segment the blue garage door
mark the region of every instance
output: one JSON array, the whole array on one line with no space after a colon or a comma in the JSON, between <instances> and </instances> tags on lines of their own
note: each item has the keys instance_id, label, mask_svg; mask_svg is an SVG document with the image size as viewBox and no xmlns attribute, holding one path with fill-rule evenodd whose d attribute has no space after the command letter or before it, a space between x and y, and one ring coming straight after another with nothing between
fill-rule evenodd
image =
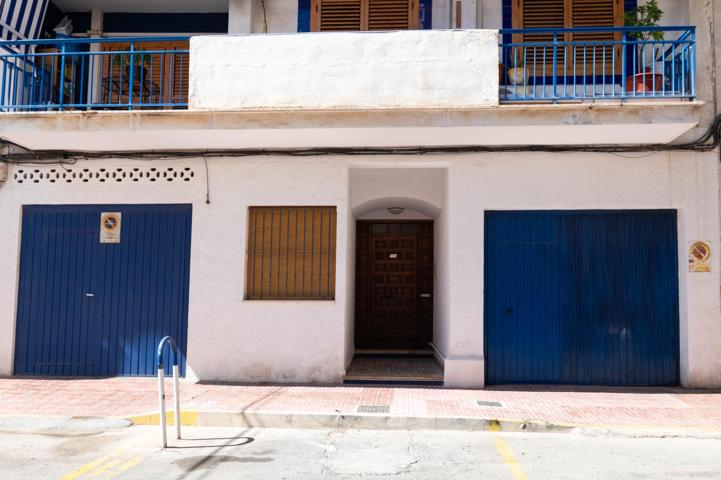
<instances>
[{"instance_id":1,"label":"blue garage door","mask_svg":"<svg viewBox=\"0 0 721 480\"><path fill-rule=\"evenodd\" d=\"M60 206L26 206L23 210L21 255L15 355L15 374L76 376L154 375L154 350L163 335L174 335L184 353L186 345L191 219L191 205L100 205ZM103 212L120 212L120 243L100 243L100 219ZM184 355L180 370L184 375Z\"/></svg>"},{"instance_id":2,"label":"blue garage door","mask_svg":"<svg viewBox=\"0 0 721 480\"><path fill-rule=\"evenodd\" d=\"M485 313L484 324L486 379L487 384L520 383L592 384L599 385L676 385L679 381L679 349L677 235L675 211L488 211L485 217Z\"/></svg>"}]
</instances>

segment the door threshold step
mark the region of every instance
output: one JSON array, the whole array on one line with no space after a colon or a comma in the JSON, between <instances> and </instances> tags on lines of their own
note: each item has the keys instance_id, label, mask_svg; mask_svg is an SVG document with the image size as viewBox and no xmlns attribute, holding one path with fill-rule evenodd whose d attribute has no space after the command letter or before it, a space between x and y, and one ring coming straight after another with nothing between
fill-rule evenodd
<instances>
[{"instance_id":1,"label":"door threshold step","mask_svg":"<svg viewBox=\"0 0 721 480\"><path fill-rule=\"evenodd\" d=\"M413 376L393 375L365 375L351 374L343 377L344 381L391 381L414 382L442 382L444 378L440 375L417 375Z\"/></svg>"},{"instance_id":2,"label":"door threshold step","mask_svg":"<svg viewBox=\"0 0 721 480\"><path fill-rule=\"evenodd\" d=\"M353 358L433 358L434 354L432 350L356 350Z\"/></svg>"},{"instance_id":3,"label":"door threshold step","mask_svg":"<svg viewBox=\"0 0 721 480\"><path fill-rule=\"evenodd\" d=\"M384 385L407 386L443 386L443 379L423 379L419 378L415 379L394 377L382 378L375 377L373 378L345 377L343 380L343 384L348 385Z\"/></svg>"}]
</instances>

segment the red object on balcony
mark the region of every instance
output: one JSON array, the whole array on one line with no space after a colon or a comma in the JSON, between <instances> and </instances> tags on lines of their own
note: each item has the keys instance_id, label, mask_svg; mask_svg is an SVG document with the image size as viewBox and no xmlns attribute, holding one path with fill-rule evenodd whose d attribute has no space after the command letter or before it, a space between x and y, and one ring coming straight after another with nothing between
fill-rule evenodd
<instances>
[{"instance_id":1,"label":"red object on balcony","mask_svg":"<svg viewBox=\"0 0 721 480\"><path fill-rule=\"evenodd\" d=\"M636 74L626 78L626 94L639 93L651 93L661 91L663 88L663 75L659 73L652 73L649 69L645 72Z\"/></svg>"}]
</instances>

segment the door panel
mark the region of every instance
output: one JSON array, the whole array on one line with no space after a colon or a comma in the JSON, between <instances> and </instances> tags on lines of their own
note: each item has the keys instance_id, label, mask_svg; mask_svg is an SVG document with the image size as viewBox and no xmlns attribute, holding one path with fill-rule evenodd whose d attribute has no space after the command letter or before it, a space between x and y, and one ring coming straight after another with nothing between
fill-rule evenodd
<instances>
[{"instance_id":1,"label":"door panel","mask_svg":"<svg viewBox=\"0 0 721 480\"><path fill-rule=\"evenodd\" d=\"M628 211L558 212L539 211L535 212L486 212L485 252L485 333L486 383L553 383L619 385L675 385L679 383L678 274L675 211Z\"/></svg>"},{"instance_id":2,"label":"door panel","mask_svg":"<svg viewBox=\"0 0 721 480\"><path fill-rule=\"evenodd\" d=\"M432 231L432 222L370 222L358 222L357 230L356 279L356 347L371 349L426 349L432 337L432 302L433 280L432 262L433 258Z\"/></svg>"},{"instance_id":3,"label":"door panel","mask_svg":"<svg viewBox=\"0 0 721 480\"><path fill-rule=\"evenodd\" d=\"M191 213L190 205L95 205L91 206L24 206L15 359L15 374L99 376L104 375L154 375L155 348L162 335L173 335L184 353L186 345ZM103 211L122 212L121 241L116 244L99 242L99 217ZM183 374L185 366L183 361L180 368Z\"/></svg>"}]
</instances>

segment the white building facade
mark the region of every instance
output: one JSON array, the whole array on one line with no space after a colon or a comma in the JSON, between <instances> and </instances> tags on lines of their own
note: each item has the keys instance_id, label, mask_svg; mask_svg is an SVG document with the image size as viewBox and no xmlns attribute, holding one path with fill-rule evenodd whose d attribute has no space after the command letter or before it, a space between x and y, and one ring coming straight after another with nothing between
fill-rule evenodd
<instances>
[{"instance_id":1,"label":"white building facade","mask_svg":"<svg viewBox=\"0 0 721 480\"><path fill-rule=\"evenodd\" d=\"M693 38L673 29L647 53L613 25L601 26L608 43L591 48L582 31L560 30L565 60L539 60L548 31L523 33L523 12L505 12L501 0L403 3L411 29L376 32L305 32L303 2L180 2L174 19L200 11L226 18L229 35L205 31L118 32L122 13L149 19L166 5L117 13L113 2L64 1L55 6L94 26L89 35L133 47L114 50L99 44L69 55L54 43L44 55L71 62L74 74L60 77L64 109L56 96L6 94L0 125L7 179L0 186L0 237L5 253L0 259L0 375L151 375L158 338L173 334L181 345L184 373L190 380L295 383L342 383L356 354L432 354L442 367L444 386L473 388L502 383L721 386L719 148L673 147L702 137L717 116L719 41L710 25L721 20L721 9L702 1L662 2L663 26L696 25ZM93 52L114 52L134 64L145 35L162 45L159 34L191 35L187 47L162 50L163 65L152 59L133 73L114 60L92 64ZM309 2L309 30L321 30L336 20L312 12L334 3ZM373 25L373 7L358 1L360 25ZM570 53L574 41L598 56L593 60ZM512 81L511 67L525 67L523 82ZM19 53L2 58L28 71ZM74 80L79 71L97 80ZM111 93L119 80L117 106ZM509 21L520 30L500 30Z\"/></svg>"}]
</instances>

